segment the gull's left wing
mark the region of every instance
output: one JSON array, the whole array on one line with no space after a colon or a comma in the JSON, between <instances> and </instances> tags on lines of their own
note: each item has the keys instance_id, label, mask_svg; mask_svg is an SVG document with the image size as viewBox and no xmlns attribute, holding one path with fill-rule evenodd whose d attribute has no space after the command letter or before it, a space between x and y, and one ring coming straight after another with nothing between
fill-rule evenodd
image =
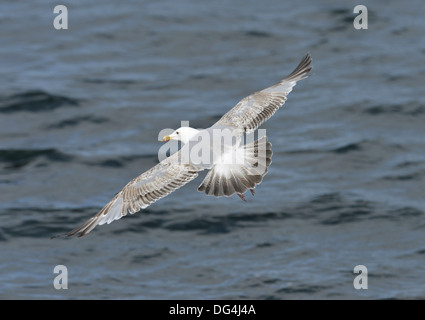
<instances>
[{"instance_id":1,"label":"gull's left wing","mask_svg":"<svg viewBox=\"0 0 425 320\"><path fill-rule=\"evenodd\" d=\"M59 236L72 236L77 234L81 237L87 234L98 225L107 224L119 219L128 213L133 214L145 208L196 178L198 175L199 168L179 162L180 151L165 159L149 170L145 172L131 181L119 192L115 196L108 204L95 215L80 226L67 233Z\"/></svg>"}]
</instances>

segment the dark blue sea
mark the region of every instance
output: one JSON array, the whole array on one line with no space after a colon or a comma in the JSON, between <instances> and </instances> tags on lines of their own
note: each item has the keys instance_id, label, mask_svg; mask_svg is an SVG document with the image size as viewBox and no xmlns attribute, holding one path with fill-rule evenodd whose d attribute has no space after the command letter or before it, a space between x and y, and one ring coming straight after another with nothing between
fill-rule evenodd
<instances>
[{"instance_id":1,"label":"dark blue sea","mask_svg":"<svg viewBox=\"0 0 425 320\"><path fill-rule=\"evenodd\" d=\"M195 1L191 0L131 1L2 1L0 7L0 299L425 299L425 31L423 1L270 1ZM49 238L77 227L95 214L128 182L158 162L159 132L165 128L177 129L184 120L197 129L209 127L245 96L274 84L289 74L308 51L313 56L312 76L299 82L283 107L263 126L273 146L273 163L254 196L213 198L196 191L205 174L141 212L94 229L88 236L78 239ZM68 29L55 30L53 8L60 3L68 8ZM355 29L353 8L360 3L368 8L368 29ZM68 289L54 289L55 266L66 266ZM354 268L359 265L367 267L367 289L356 289Z\"/></svg>"}]
</instances>

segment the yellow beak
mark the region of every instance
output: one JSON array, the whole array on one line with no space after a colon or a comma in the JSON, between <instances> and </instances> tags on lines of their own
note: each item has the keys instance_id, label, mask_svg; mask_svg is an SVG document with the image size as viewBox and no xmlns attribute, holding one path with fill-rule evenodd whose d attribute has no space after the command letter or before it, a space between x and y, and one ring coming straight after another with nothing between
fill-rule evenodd
<instances>
[{"instance_id":1,"label":"yellow beak","mask_svg":"<svg viewBox=\"0 0 425 320\"><path fill-rule=\"evenodd\" d=\"M166 136L164 136L162 141L165 142L170 140L172 138L168 135Z\"/></svg>"}]
</instances>

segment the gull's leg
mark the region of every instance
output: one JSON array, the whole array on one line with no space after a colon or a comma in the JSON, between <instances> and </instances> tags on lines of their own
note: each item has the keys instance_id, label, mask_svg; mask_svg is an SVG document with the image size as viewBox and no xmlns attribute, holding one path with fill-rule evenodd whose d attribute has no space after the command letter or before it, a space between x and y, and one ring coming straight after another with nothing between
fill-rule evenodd
<instances>
[{"instance_id":1,"label":"gull's leg","mask_svg":"<svg viewBox=\"0 0 425 320\"><path fill-rule=\"evenodd\" d=\"M237 194L243 201L247 201L246 200L243 194L237 193Z\"/></svg>"},{"instance_id":2,"label":"gull's leg","mask_svg":"<svg viewBox=\"0 0 425 320\"><path fill-rule=\"evenodd\" d=\"M254 189L249 189L252 195L253 197L255 193Z\"/></svg>"}]
</instances>

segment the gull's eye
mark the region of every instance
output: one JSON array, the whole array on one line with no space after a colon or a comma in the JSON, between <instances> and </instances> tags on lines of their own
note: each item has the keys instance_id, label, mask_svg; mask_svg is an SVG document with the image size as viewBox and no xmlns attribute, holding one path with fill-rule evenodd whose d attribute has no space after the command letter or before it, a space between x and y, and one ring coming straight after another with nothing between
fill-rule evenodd
<instances>
[{"instance_id":1,"label":"gull's eye","mask_svg":"<svg viewBox=\"0 0 425 320\"><path fill-rule=\"evenodd\" d=\"M178 130L177 132L176 130L176 134L179 134Z\"/></svg>"}]
</instances>

